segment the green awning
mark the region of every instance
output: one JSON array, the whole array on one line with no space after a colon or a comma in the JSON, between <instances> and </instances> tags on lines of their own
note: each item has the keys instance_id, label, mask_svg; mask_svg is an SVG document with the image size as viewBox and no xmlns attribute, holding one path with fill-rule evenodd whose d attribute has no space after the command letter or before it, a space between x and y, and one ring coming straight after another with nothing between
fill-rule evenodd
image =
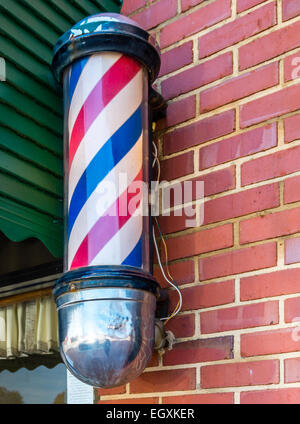
<instances>
[{"instance_id":1,"label":"green awning","mask_svg":"<svg viewBox=\"0 0 300 424\"><path fill-rule=\"evenodd\" d=\"M63 164L62 158L63 144L62 100L50 70L53 47L59 37L77 22L88 15L104 12L120 12L121 0L0 0L0 57L5 58L6 70L6 82L0 82L0 230L12 241L20 241L34 236L42 241L54 256L61 257L63 252Z\"/></svg>"}]
</instances>

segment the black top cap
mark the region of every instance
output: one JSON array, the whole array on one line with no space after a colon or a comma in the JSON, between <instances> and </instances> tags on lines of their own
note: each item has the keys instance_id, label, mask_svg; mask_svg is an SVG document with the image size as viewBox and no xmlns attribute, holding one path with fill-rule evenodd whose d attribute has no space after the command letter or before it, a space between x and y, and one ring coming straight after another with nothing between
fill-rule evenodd
<instances>
[{"instance_id":1,"label":"black top cap","mask_svg":"<svg viewBox=\"0 0 300 424\"><path fill-rule=\"evenodd\" d=\"M156 79L160 68L160 51L158 46L153 37L132 20L119 14L113 13L104 13L90 16L77 23L59 39L54 48L52 66L52 70L56 79L60 82L63 70L75 60L94 53L104 51L110 51L119 52L134 57L144 65L148 71L151 84Z\"/></svg>"},{"instance_id":2,"label":"black top cap","mask_svg":"<svg viewBox=\"0 0 300 424\"><path fill-rule=\"evenodd\" d=\"M130 288L149 291L159 298L160 291L160 287L153 276L149 273L144 271L141 269L130 266L120 265L103 266L91 266L75 269L67 272L58 280L56 282L53 289L54 298L56 299L61 295L74 290L78 290L90 288L109 287L117 287Z\"/></svg>"}]
</instances>

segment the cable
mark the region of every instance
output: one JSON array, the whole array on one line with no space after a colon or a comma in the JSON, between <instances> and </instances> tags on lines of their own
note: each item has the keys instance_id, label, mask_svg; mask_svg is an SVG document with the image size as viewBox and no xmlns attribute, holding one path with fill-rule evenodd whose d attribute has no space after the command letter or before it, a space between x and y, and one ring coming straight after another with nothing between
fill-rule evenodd
<instances>
[{"instance_id":1,"label":"cable","mask_svg":"<svg viewBox=\"0 0 300 424\"><path fill-rule=\"evenodd\" d=\"M158 152L157 147L154 142L153 140L152 143L152 144L155 151L154 154L154 160L152 164L152 169L154 166L156 161L157 163L158 161Z\"/></svg>"},{"instance_id":2,"label":"cable","mask_svg":"<svg viewBox=\"0 0 300 424\"><path fill-rule=\"evenodd\" d=\"M163 267L161 263L160 255L158 249L156 240L155 235L154 227L152 228L153 232L153 238L156 252L159 264L162 274L167 282L176 289L179 295L179 298L178 307L176 307L172 314L167 318L161 318L161 320L166 320L165 324L172 318L176 316L179 312L182 306L182 295L178 287L173 282L169 280L165 274Z\"/></svg>"},{"instance_id":3,"label":"cable","mask_svg":"<svg viewBox=\"0 0 300 424\"><path fill-rule=\"evenodd\" d=\"M165 274L161 261L159 251L156 240L154 227L152 228L153 234L153 239L158 260L161 271L163 276L168 283L175 288L179 296L179 300L174 310L170 316L166 318L161 318L161 320L165 320L164 325L168 324L168 321L177 315L181 309L182 305L182 296L181 292L169 271L168 262L167 246L159 225L158 221L155 216L154 218L160 234L161 240L164 246L165 254L165 264L167 272L169 279ZM153 168L157 162L158 171L157 183L155 191L156 189L157 191L159 182L161 169L160 166L160 162L158 156L158 151L156 146L154 142L152 141L153 146L154 150L153 155L154 153L154 160L152 166Z\"/></svg>"},{"instance_id":4,"label":"cable","mask_svg":"<svg viewBox=\"0 0 300 424\"><path fill-rule=\"evenodd\" d=\"M158 228L160 234L161 240L163 243L165 251L165 264L167 271L167 273L172 281L173 281L175 285L177 285L170 273L168 265L168 256L166 243L163 235L161 231L160 226L156 217L154 217L154 219Z\"/></svg>"},{"instance_id":5,"label":"cable","mask_svg":"<svg viewBox=\"0 0 300 424\"><path fill-rule=\"evenodd\" d=\"M157 148L154 142L152 140L152 143L154 147L155 150L154 155L154 160L152 166L153 168L155 164L156 161L158 169L157 181L156 188L155 190L157 190L160 178L161 170L160 162L158 158L158 153Z\"/></svg>"}]
</instances>

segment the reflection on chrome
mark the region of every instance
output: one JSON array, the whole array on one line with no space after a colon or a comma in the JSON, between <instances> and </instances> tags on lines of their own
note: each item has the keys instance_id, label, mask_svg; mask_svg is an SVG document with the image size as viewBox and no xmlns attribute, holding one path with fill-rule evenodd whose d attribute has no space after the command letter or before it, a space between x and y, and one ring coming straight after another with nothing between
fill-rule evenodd
<instances>
[{"instance_id":1,"label":"reflection on chrome","mask_svg":"<svg viewBox=\"0 0 300 424\"><path fill-rule=\"evenodd\" d=\"M142 290L127 288L90 288L67 293L58 297L57 302L59 318L59 334L61 354L67 367L73 375L82 381L95 387L109 388L127 383L140 375L151 358L154 346L154 323L156 299L152 293Z\"/></svg>"}]
</instances>

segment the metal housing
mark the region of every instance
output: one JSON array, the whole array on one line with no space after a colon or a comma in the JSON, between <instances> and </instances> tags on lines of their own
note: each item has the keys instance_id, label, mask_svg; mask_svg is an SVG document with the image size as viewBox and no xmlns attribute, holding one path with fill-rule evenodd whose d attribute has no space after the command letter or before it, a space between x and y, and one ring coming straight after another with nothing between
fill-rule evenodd
<instances>
[{"instance_id":1,"label":"metal housing","mask_svg":"<svg viewBox=\"0 0 300 424\"><path fill-rule=\"evenodd\" d=\"M127 238L115 238L118 244L109 250L104 262L90 259L89 254L93 255L93 245L86 242L92 240L96 246L102 236L87 238L82 241L87 256L76 246L77 250L73 249L71 259L65 262L66 272L56 284L53 292L57 306L59 322L59 337L61 356L71 373L80 380L95 387L108 388L125 384L140 375L148 364L153 352L155 337L155 320L156 300L159 296L159 285L148 271L152 269L152 265L149 252L150 248L151 233L148 226L142 226L140 239L121 260L115 254L120 246L128 247L134 238L134 230L127 234ZM58 81L68 81L68 72L64 70L88 56L97 55L97 61L101 54L113 62L118 52L125 56L126 69L117 75L127 75L131 65L145 77L131 94L132 100L137 98L137 91L147 94L141 98L142 103L132 113L127 122L133 122L133 130L127 130L122 137L118 138L118 145L111 144L106 157L100 155L102 162L92 176L98 185L97 175L98 169L102 169L107 158L111 156L119 163L119 151L124 156L126 143L134 142L136 147L142 140L146 157L142 154L134 156L136 164L141 162L141 169L148 169L150 142L148 130L149 113L148 88L158 74L160 65L160 53L156 45L151 42L150 35L129 19L117 14L99 14L87 18L77 24L60 39L55 47L52 68L54 74ZM141 259L134 261L131 254L136 246L141 250ZM66 200L66 222L70 218L73 202L71 197L69 206ZM91 106L84 111L84 116L94 116L95 112ZM104 228L101 220L101 231L105 228L117 228L117 224L108 222ZM93 219L99 218L95 213L95 204L91 204L87 212L94 212ZM83 209L88 200L84 197L78 201ZM139 171L140 178L147 174L145 183L149 183L148 173ZM107 143L114 143L115 132L108 139ZM70 221L69 234L72 235L74 220ZM68 236L65 243L73 246L70 240L76 239ZM128 163L127 171L133 168L132 162ZM65 143L71 152L68 136ZM68 171L64 177L70 182ZM85 163L85 157L91 157L85 154L81 163ZM143 261L144 250L148 259ZM96 190L89 180L89 186ZM82 221L82 228L88 219ZM100 67L93 65L97 72ZM143 106L146 111L144 116L142 112ZM84 78L91 76L92 70ZM95 134L95 147L98 139ZM68 160L67 152L65 158L66 164ZM102 134L101 127L97 134ZM97 103L96 97L92 106Z\"/></svg>"}]
</instances>

